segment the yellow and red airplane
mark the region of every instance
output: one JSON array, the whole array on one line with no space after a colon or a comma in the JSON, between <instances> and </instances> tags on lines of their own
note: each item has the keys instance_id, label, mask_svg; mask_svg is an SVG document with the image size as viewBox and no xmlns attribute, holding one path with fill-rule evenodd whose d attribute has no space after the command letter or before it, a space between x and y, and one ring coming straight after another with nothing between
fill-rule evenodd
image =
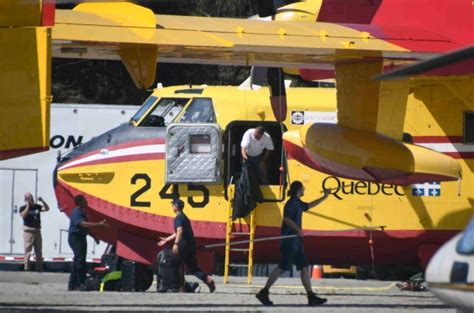
<instances>
[{"instance_id":1,"label":"yellow and red airplane","mask_svg":"<svg viewBox=\"0 0 474 313\"><path fill-rule=\"evenodd\" d=\"M113 227L109 232L96 235L117 246L118 255L146 263L153 262L157 235L172 232L169 197L187 197L190 215L200 243L218 242L224 239L227 216L226 188L236 163L231 147L239 143L239 130L263 123L276 135L281 121L289 131L282 136L289 156L286 169L292 180L299 179L312 186L308 193L316 197L321 188L335 187L334 198L304 220L310 260L316 263L369 264L373 261L367 240L370 234L374 239L374 259L379 264L413 265L426 262L437 247L462 228L472 212L471 163L470 149L473 89L472 46L474 42L472 2L468 0L430 1L383 0L377 1L338 1L322 0L296 4L278 9L273 21L155 15L150 10L129 3L81 4L73 10L56 10L56 23L52 31L53 55L58 57L112 59L122 59L138 87L150 86L154 80L156 62L185 62L282 67L309 79L335 75L338 93L314 89L314 95L289 90L287 100L278 73L270 91L236 91L208 88L188 88L157 90L142 107L130 124L110 131L66 155L58 166L55 187L60 206L69 214L73 206L72 197L80 193L86 196L91 206L91 215L110 220ZM181 145L166 151L174 129L189 135L186 146L197 154L209 154L215 164L214 179L179 177L177 170L165 171L165 152L167 162L183 155ZM257 207L257 235L276 234L281 223L284 185L263 188L270 201ZM196 107L213 109L215 116L203 121L205 133L188 134L194 126L191 111ZM419 60L427 60L407 73L393 72L399 80L373 79L385 70ZM256 261L276 261L277 249L256 250ZM324 116L337 110L337 124L324 123ZM227 152L222 156L218 139L225 130L224 144ZM279 162L286 160L283 152ZM213 252L221 256L222 249Z\"/></svg>"}]
</instances>

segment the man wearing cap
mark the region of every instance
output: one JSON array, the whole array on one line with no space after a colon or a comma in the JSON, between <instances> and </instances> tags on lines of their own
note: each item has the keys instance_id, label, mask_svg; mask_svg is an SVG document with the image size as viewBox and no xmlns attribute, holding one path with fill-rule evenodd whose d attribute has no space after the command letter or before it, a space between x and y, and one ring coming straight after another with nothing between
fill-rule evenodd
<instances>
[{"instance_id":1,"label":"man wearing cap","mask_svg":"<svg viewBox=\"0 0 474 313\"><path fill-rule=\"evenodd\" d=\"M161 247L172 241L173 245L172 251L179 256L180 261L186 265L190 273L197 277L207 285L211 293L215 291L215 284L211 277L201 271L197 262L195 239L190 221L183 211L184 207L184 202L179 199L175 199L171 202L173 210L176 215L174 221L174 226L175 232L171 235L165 238L161 236L158 245Z\"/></svg>"}]
</instances>

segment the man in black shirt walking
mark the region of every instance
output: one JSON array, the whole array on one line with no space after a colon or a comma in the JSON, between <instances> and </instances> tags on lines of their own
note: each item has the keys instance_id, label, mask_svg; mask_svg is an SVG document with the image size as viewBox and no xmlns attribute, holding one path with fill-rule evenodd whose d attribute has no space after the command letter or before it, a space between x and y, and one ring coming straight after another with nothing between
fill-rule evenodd
<instances>
[{"instance_id":1,"label":"man in black shirt walking","mask_svg":"<svg viewBox=\"0 0 474 313\"><path fill-rule=\"evenodd\" d=\"M301 281L307 293L309 306L316 306L324 304L327 300L319 297L312 291L310 276L309 275L308 262L306 258L302 241L304 235L302 227L302 213L318 205L328 198L329 194L329 190L324 190L323 196L318 199L308 203L301 200L301 198L304 194L304 185L299 181L294 181L290 186L288 194L290 198L285 205L284 210L284 216L281 231L282 236L294 235L296 237L282 239L280 246L280 263L272 272L266 283L265 287L256 294L257 299L266 307L274 304L269 298L269 290L283 272L290 270L291 266L295 264L297 269L301 274Z\"/></svg>"},{"instance_id":2,"label":"man in black shirt walking","mask_svg":"<svg viewBox=\"0 0 474 313\"><path fill-rule=\"evenodd\" d=\"M174 241L172 251L179 256L180 261L186 265L190 273L194 275L207 285L211 293L215 291L215 284L211 277L204 273L202 271L199 267L196 256L196 247L194 235L190 221L183 211L184 207L184 202L179 199L172 200L172 206L173 210L176 215L174 222L174 226L175 232L171 235L165 238L161 236L158 245L162 247L169 242Z\"/></svg>"},{"instance_id":3,"label":"man in black shirt walking","mask_svg":"<svg viewBox=\"0 0 474 313\"><path fill-rule=\"evenodd\" d=\"M23 219L24 254L24 270L27 271L31 270L31 264L30 260L32 249L34 248L36 258L35 267L36 271L42 271L43 260L42 255L41 221L40 216L41 212L45 212L49 211L49 205L39 196L38 201L43 205L35 204L31 193L26 193L24 196L25 205L21 206L19 211L21 216Z\"/></svg>"}]
</instances>

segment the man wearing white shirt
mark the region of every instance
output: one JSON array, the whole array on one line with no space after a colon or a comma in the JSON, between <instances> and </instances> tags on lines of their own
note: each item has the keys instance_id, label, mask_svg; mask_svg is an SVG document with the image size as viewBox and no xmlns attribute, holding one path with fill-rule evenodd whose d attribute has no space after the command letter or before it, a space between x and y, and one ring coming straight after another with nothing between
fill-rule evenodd
<instances>
[{"instance_id":1,"label":"man wearing white shirt","mask_svg":"<svg viewBox=\"0 0 474 313\"><path fill-rule=\"evenodd\" d=\"M244 162L247 162L255 166L257 173L258 178L261 185L269 185L268 176L266 165L266 162L271 153L275 149L271 138L269 134L265 132L263 126L257 126L256 128L248 129L244 134L241 143L241 152Z\"/></svg>"}]
</instances>

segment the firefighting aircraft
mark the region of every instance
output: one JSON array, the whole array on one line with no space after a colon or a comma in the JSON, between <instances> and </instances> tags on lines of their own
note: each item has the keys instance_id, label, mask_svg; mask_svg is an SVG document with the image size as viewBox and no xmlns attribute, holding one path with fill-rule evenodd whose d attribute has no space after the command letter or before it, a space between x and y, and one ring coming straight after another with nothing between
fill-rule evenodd
<instances>
[{"instance_id":1,"label":"firefighting aircraft","mask_svg":"<svg viewBox=\"0 0 474 313\"><path fill-rule=\"evenodd\" d=\"M200 244L222 241L226 233L228 187L238 168L236 148L245 129L260 124L265 125L279 146L275 159L282 171L273 174L272 185L262 187L267 200L257 208L257 237L278 234L287 179L300 179L308 185L307 196L317 196L322 188L333 188L334 197L304 219L305 240L311 262L341 264L424 264L439 246L463 227L472 211L470 143L472 136L472 54L460 59L450 51L473 45L473 5L470 0L438 1L435 6L429 1L382 0L378 1L337 1L323 0L294 4L277 10L274 21L156 15L148 9L129 3L85 3L72 10L56 10L56 24L52 30L53 56L122 60L138 87L147 87L153 83L157 62L191 62L283 68L308 79L335 76L339 92L317 98L328 91L301 91L289 89L287 99L280 71L268 70L270 89L244 91L206 87L158 89L144 104L130 123L102 135L64 156L57 168L55 187L60 206L68 215L73 207L72 196L82 193L88 198L92 217L109 219L111 231L97 233L98 237L117 246L118 255L145 263L154 262L157 236L173 231L169 199L178 196L188 199L188 211ZM374 78L386 69L425 59L435 65L431 72L421 70L402 79ZM276 261L277 242L255 250L255 260L265 262ZM442 55L454 58L440 67L436 65ZM329 118L337 109L337 123L323 123ZM208 252L222 257L222 248ZM280 139L285 128L290 130L283 135L284 150Z\"/></svg>"}]
</instances>

